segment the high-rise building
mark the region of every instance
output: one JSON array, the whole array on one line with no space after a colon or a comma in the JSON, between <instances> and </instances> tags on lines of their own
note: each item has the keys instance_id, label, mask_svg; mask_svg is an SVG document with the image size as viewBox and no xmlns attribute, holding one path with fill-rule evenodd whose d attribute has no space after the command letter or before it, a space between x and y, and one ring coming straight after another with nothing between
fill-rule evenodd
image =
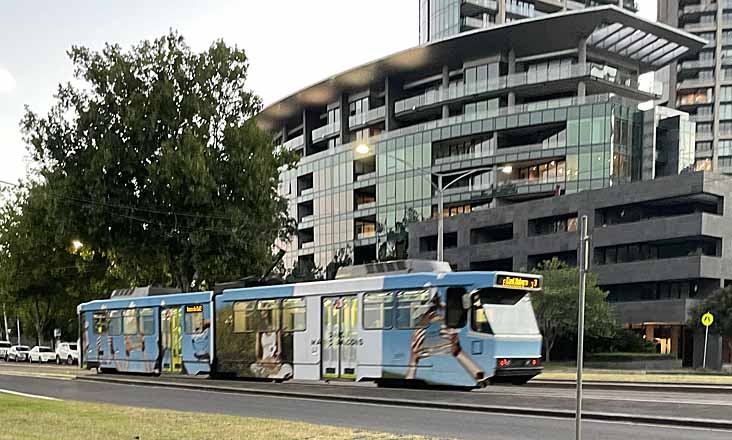
<instances>
[{"instance_id":1,"label":"high-rise building","mask_svg":"<svg viewBox=\"0 0 732 440\"><path fill-rule=\"evenodd\" d=\"M589 6L606 5L616 5L627 9L633 12L637 12L636 0L586 0L582 1L566 0L420 0L420 44L452 36L462 32L480 29L521 19L537 17L553 13L584 8Z\"/></svg>"},{"instance_id":2,"label":"high-rise building","mask_svg":"<svg viewBox=\"0 0 732 440\"><path fill-rule=\"evenodd\" d=\"M685 54L699 52L705 41L682 31L642 19L638 15L615 6L601 6L507 23L426 43L337 74L266 107L257 117L259 124L274 134L280 146L300 154L297 169L282 171L280 191L289 199L290 215L297 220L297 234L286 244L285 264L290 269L297 263L324 268L335 259L357 263L398 258L406 252L407 224L435 216L442 198L446 215L452 215L610 186L676 173L692 164L689 152L694 141L687 114L667 111L640 112L637 104L658 98L656 91L639 81L639 75L661 69ZM444 198L437 192L442 180Z\"/></svg>"},{"instance_id":3,"label":"high-rise building","mask_svg":"<svg viewBox=\"0 0 732 440\"><path fill-rule=\"evenodd\" d=\"M705 39L707 43L699 53L683 55L678 61L673 63L660 75L666 84L664 96L668 106L677 108L689 113L692 120L697 123L695 168L699 170L712 170L722 173L732 173L732 0L658 0L658 21L679 28Z\"/></svg>"}]
</instances>

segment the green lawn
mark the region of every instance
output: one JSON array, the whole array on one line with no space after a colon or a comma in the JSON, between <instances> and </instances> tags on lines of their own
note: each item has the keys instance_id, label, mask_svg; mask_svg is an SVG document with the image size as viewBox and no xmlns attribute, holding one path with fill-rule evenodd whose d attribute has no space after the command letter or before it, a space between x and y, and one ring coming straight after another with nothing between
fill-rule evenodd
<instances>
[{"instance_id":1,"label":"green lawn","mask_svg":"<svg viewBox=\"0 0 732 440\"><path fill-rule=\"evenodd\" d=\"M274 420L137 408L112 405L69 401L49 401L4 394L0 393L0 412L2 419L1 440L31 439L54 440L59 439L110 440L197 439L223 440L228 439L268 440L285 439L324 439L349 440L424 439L417 436L403 436L303 423Z\"/></svg>"}]
</instances>

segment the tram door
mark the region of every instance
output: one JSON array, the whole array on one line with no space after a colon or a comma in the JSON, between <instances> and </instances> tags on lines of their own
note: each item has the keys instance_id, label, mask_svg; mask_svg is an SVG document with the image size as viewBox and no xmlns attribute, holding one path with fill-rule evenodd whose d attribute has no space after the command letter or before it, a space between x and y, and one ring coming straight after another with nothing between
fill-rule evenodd
<instances>
[{"instance_id":1,"label":"tram door","mask_svg":"<svg viewBox=\"0 0 732 440\"><path fill-rule=\"evenodd\" d=\"M161 342L160 353L162 360L161 368L163 372L170 373L182 373L182 344L181 321L181 309L177 307L175 308L161 308L160 315Z\"/></svg>"},{"instance_id":2,"label":"tram door","mask_svg":"<svg viewBox=\"0 0 732 440\"><path fill-rule=\"evenodd\" d=\"M322 355L321 359L322 365L322 377L328 379L341 379L356 380L356 374L358 339L358 303L357 296L345 296L343 297L332 297L323 299L322 316Z\"/></svg>"}]
</instances>

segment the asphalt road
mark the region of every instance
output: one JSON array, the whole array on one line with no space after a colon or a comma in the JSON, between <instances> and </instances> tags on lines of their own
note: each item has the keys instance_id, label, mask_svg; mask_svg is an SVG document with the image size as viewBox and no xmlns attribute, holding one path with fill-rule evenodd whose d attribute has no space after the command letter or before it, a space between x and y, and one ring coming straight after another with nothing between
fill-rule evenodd
<instances>
[{"instance_id":1,"label":"asphalt road","mask_svg":"<svg viewBox=\"0 0 732 440\"><path fill-rule=\"evenodd\" d=\"M0 368L0 389L70 400L110 403L143 407L284 419L386 432L469 439L567 439L573 437L574 424L572 420L541 417L512 416L376 405L258 396L252 396L157 387L110 384L44 377L7 376ZM638 439L651 440L722 439L729 440L731 433L701 429L671 428L646 425L584 421L584 439Z\"/></svg>"}]
</instances>

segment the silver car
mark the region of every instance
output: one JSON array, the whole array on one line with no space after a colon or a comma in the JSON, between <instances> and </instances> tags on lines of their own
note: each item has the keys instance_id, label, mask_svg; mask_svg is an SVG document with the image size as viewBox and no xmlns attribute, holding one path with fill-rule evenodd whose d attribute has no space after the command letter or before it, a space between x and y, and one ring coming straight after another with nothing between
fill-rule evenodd
<instances>
[{"instance_id":1,"label":"silver car","mask_svg":"<svg viewBox=\"0 0 732 440\"><path fill-rule=\"evenodd\" d=\"M27 361L29 358L29 352L30 350L28 346L20 345L16 345L11 347L8 351L7 356L7 360L13 360L16 362L23 361Z\"/></svg>"}]
</instances>

